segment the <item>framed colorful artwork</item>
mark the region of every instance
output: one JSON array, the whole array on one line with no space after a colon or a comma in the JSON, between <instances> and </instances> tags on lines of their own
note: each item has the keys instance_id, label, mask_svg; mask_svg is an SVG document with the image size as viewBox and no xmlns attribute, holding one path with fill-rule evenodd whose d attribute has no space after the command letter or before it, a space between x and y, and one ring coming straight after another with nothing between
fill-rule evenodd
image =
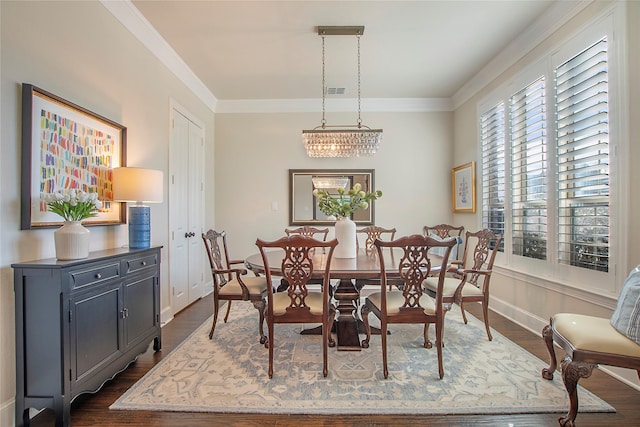
<instances>
[{"instance_id":1,"label":"framed colorful artwork","mask_svg":"<svg viewBox=\"0 0 640 427\"><path fill-rule=\"evenodd\" d=\"M97 216L83 220L83 225L98 225L121 224L126 223L126 209L118 202L113 202L112 189L112 171L114 167L125 166L126 138L126 128L121 125L30 84L22 84L22 164L21 187L21 229L58 226L62 224L62 219L48 210L44 198L46 194L75 189L98 194L98 198L102 203L102 208Z\"/></svg>"},{"instance_id":2,"label":"framed colorful artwork","mask_svg":"<svg viewBox=\"0 0 640 427\"><path fill-rule=\"evenodd\" d=\"M452 169L452 190L453 212L456 213L472 213L476 212L476 200L475 177L475 162L469 162Z\"/></svg>"}]
</instances>

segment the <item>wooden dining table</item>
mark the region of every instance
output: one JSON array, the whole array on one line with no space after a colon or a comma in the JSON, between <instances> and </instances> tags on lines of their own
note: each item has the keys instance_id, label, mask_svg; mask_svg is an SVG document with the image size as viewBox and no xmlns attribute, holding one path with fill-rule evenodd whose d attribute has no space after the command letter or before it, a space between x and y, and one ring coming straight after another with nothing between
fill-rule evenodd
<instances>
[{"instance_id":1,"label":"wooden dining table","mask_svg":"<svg viewBox=\"0 0 640 427\"><path fill-rule=\"evenodd\" d=\"M334 291L334 296L337 302L338 317L336 323L337 346L338 350L359 351L361 347L358 331L360 321L357 311L360 299L360 290L355 285L353 279L380 279L380 262L376 251L368 251L364 249L359 249L355 258L339 258L333 257L330 267L330 278L340 280ZM281 267L284 251L278 249L267 252L268 264L272 275L276 276L281 275ZM244 262L248 269L260 274L265 274L265 267L260 253L249 256ZM387 272L387 277L393 277L393 273L398 271L396 260L400 260L401 253L389 250L389 256L383 255ZM321 277L326 265L326 254L318 253L313 256L313 272L312 277Z\"/></svg>"}]
</instances>

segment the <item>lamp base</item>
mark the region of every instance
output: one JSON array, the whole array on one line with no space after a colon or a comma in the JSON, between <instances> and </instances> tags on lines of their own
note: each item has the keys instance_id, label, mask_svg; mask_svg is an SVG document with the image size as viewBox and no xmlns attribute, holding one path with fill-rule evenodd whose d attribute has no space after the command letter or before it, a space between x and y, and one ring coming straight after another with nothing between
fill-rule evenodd
<instances>
[{"instance_id":1,"label":"lamp base","mask_svg":"<svg viewBox=\"0 0 640 427\"><path fill-rule=\"evenodd\" d=\"M150 208L147 206L129 206L129 249L143 249L150 248Z\"/></svg>"}]
</instances>

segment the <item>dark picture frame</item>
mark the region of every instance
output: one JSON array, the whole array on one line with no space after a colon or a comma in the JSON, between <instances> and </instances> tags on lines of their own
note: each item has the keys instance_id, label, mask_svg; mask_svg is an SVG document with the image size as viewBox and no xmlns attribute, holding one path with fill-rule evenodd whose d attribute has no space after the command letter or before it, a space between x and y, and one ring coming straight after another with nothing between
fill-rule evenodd
<instances>
[{"instance_id":1,"label":"dark picture frame","mask_svg":"<svg viewBox=\"0 0 640 427\"><path fill-rule=\"evenodd\" d=\"M289 169L289 225L294 226L306 225L315 226L335 226L336 219L330 219L323 213L319 211L316 198L313 194L314 187L311 180L315 177L338 178L347 178L349 183L347 189L351 188L355 183L360 183L364 191L369 192L375 191L375 169ZM371 201L367 210L356 210L351 219L359 226L371 225L375 223L375 201Z\"/></svg>"},{"instance_id":2,"label":"dark picture frame","mask_svg":"<svg viewBox=\"0 0 640 427\"><path fill-rule=\"evenodd\" d=\"M120 202L113 202L112 187L112 168L126 165L126 127L46 91L30 84L22 83L22 161L21 184L21 229L60 226L63 222L62 218L48 211L44 198L45 194L73 188L89 192L96 192L103 206L97 216L83 220L83 225L116 225L126 223L126 211Z\"/></svg>"},{"instance_id":3,"label":"dark picture frame","mask_svg":"<svg viewBox=\"0 0 640 427\"><path fill-rule=\"evenodd\" d=\"M474 161L452 168L452 193L453 213L476 213L476 193L475 170L475 163Z\"/></svg>"}]
</instances>

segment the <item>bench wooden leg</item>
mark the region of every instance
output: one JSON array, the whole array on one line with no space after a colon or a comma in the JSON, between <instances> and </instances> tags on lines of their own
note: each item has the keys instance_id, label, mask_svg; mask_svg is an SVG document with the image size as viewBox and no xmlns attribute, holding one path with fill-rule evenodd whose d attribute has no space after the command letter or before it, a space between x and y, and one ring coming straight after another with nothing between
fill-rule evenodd
<instances>
[{"instance_id":1,"label":"bench wooden leg","mask_svg":"<svg viewBox=\"0 0 640 427\"><path fill-rule=\"evenodd\" d=\"M550 367L542 369L542 377L548 380L552 380L555 371L557 367L557 363L553 341L553 333L551 325L548 325L543 328L542 333L543 338L549 353L550 359Z\"/></svg>"},{"instance_id":2,"label":"bench wooden leg","mask_svg":"<svg viewBox=\"0 0 640 427\"><path fill-rule=\"evenodd\" d=\"M598 366L595 364L580 362L573 362L569 356L565 356L561 363L562 376L565 387L569 395L570 403L569 411L566 416L559 418L559 424L564 427L575 427L575 421L578 411L578 405L577 384L580 378L587 378L591 376L593 369Z\"/></svg>"}]
</instances>

